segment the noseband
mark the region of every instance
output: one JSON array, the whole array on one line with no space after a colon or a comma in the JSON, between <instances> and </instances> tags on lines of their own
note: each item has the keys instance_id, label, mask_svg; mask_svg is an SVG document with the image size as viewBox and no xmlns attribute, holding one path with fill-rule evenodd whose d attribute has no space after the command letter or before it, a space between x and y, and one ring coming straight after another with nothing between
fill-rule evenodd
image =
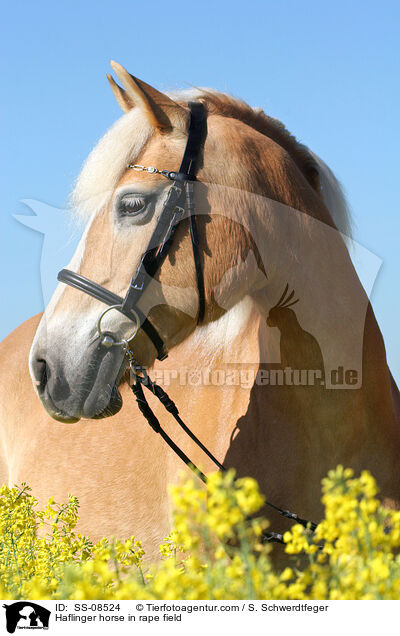
<instances>
[{"instance_id":1,"label":"noseband","mask_svg":"<svg viewBox=\"0 0 400 636\"><path fill-rule=\"evenodd\" d=\"M159 360L165 359L168 354L164 343L157 330L137 306L140 299L150 281L160 268L170 250L177 227L184 216L188 216L199 298L199 306L197 322L201 323L204 317L205 304L204 278L200 258L198 232L195 215L193 183L196 179L200 155L207 133L207 119L203 104L196 102L190 103L190 119L188 137L182 161L178 172L169 171L137 165L128 165L132 169L161 175L172 181L158 221L146 250L143 255L135 274L132 278L126 296L122 298L87 278L68 269L62 269L58 275L58 280L75 288L95 298L109 307L101 315L98 322L98 333L104 346L123 346L127 348L129 343L136 335L140 327L153 342ZM134 332L128 338L118 341L102 332L101 325L102 318L111 309L116 309L135 323Z\"/></svg>"},{"instance_id":2,"label":"noseband","mask_svg":"<svg viewBox=\"0 0 400 636\"><path fill-rule=\"evenodd\" d=\"M151 174L159 174L172 181L157 224L126 294L123 298L81 275L66 269L61 270L58 275L58 280L91 296L109 306L100 315L97 326L100 341L104 347L124 346L133 376L132 390L136 398L138 407L153 430L160 435L168 445L197 475L202 481L206 482L206 477L177 445L162 428L144 395L143 386L152 392L185 432L222 472L227 470L190 430L180 418L178 408L162 388L150 379L144 368L136 364L128 345L141 328L156 347L158 360L164 360L168 354L163 341L157 330L138 307L138 303L147 286L162 265L171 247L176 230L186 212L188 216L199 298L198 323L203 321L205 310L205 299L204 280L200 257L199 242L195 215L193 186L198 168L200 152L207 134L207 121L204 106L200 103L190 102L190 122L187 143L178 173L134 164L127 167L140 171L145 171ZM101 330L102 319L111 309L115 309L134 322L133 334L119 342ZM313 532L317 525L265 500L266 504L283 516L299 523ZM264 540L284 543L282 534L271 532L263 532Z\"/></svg>"}]
</instances>

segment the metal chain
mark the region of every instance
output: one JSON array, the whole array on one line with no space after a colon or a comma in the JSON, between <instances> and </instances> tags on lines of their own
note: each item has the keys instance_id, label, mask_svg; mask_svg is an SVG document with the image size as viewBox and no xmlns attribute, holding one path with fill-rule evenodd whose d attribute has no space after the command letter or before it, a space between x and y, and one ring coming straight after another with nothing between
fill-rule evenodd
<instances>
[{"instance_id":1,"label":"metal chain","mask_svg":"<svg viewBox=\"0 0 400 636\"><path fill-rule=\"evenodd\" d=\"M128 168L138 171L142 172L145 171L151 174L159 174L173 181L176 177L177 173L173 171L161 170L160 170L155 167L151 167L153 166L148 167L136 164L130 164L129 163Z\"/></svg>"}]
</instances>

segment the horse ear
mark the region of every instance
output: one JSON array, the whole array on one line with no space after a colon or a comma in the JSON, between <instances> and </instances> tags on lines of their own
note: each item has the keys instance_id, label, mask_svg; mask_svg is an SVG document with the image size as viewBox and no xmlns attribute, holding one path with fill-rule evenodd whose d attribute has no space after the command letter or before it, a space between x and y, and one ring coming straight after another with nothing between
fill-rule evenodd
<instances>
[{"instance_id":1,"label":"horse ear","mask_svg":"<svg viewBox=\"0 0 400 636\"><path fill-rule=\"evenodd\" d=\"M175 128L186 130L187 125L188 111L164 94L142 81L131 75L118 63L111 61L111 66L126 90L124 91L114 82L117 92L112 84L111 86L118 102L124 110L129 110L133 106L128 107L129 104L142 108L151 124L156 128L163 130Z\"/></svg>"},{"instance_id":2,"label":"horse ear","mask_svg":"<svg viewBox=\"0 0 400 636\"><path fill-rule=\"evenodd\" d=\"M109 82L114 95L119 105L124 112L128 112L130 110L134 107L134 102L130 98L124 89L119 86L114 80L110 74L107 74L107 78Z\"/></svg>"}]
</instances>

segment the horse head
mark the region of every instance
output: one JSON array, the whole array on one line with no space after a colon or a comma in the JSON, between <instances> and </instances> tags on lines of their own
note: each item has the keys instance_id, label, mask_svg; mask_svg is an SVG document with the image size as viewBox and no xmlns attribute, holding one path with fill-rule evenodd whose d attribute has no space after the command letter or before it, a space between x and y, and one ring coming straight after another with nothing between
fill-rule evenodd
<instances>
[{"instance_id":1,"label":"horse head","mask_svg":"<svg viewBox=\"0 0 400 636\"><path fill-rule=\"evenodd\" d=\"M78 179L72 198L78 213L87 220L86 229L69 267L80 275L93 281L116 295L123 296L157 225L171 184L163 173L176 171L181 162L188 136L190 97L202 101L207 112L207 135L198 160L197 180L193 184L201 267L204 278L204 326L215 321L254 288L260 288L261 257L252 237L263 232L257 226L257 201L249 201L255 190L268 195L261 169L254 171L254 161L266 151L267 138L237 116L229 116L229 99L218 94L201 90L190 96L184 93L173 99L132 76L117 63L112 65L125 89L121 88L109 77L114 94L125 113L99 142L88 158ZM31 351L30 364L31 374L43 405L56 420L72 423L82 417L99 418L115 414L122 407L118 386L127 370L124 347L104 347L97 328L102 306L98 300L62 284L56 290L39 326ZM168 350L180 343L196 329L199 310L199 294L188 218L183 218L177 229L168 255L141 295L138 308L154 325ZM102 335L127 341L134 326L129 318L111 309L101 324ZM157 350L142 328L129 345L136 361L148 368L155 361ZM269 140L271 154L281 152L281 148ZM251 108L239 104L235 109L250 113ZM216 301L216 288L223 303ZM248 258L252 251L258 258Z\"/></svg>"}]
</instances>

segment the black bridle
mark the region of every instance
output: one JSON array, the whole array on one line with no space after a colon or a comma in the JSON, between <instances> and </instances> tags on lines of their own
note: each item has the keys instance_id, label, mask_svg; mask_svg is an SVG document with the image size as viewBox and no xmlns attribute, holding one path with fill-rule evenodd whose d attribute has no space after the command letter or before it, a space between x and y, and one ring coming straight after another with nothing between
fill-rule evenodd
<instances>
[{"instance_id":1,"label":"black bridle","mask_svg":"<svg viewBox=\"0 0 400 636\"><path fill-rule=\"evenodd\" d=\"M132 390L135 396L140 410L154 431L158 433L168 445L197 475L202 481L206 482L206 477L164 431L147 401L143 389L143 385L156 396L185 432L217 466L222 472L227 470L201 442L183 422L176 406L163 389L149 378L144 368L136 364L132 353L129 349L129 343L140 327L151 340L157 351L158 360L164 360L168 354L163 341L157 330L138 307L138 303L148 284L162 265L171 247L176 230L187 212L188 216L199 298L197 322L202 323L205 311L205 293L194 204L193 183L196 179L201 152L207 133L207 120L204 106L197 102L189 103L190 119L188 137L182 161L178 172L169 171L138 165L130 165L129 168L161 175L172 181L157 224L126 294L124 299L82 275L63 268L58 275L58 280L75 288L109 306L101 315L98 322L98 331L102 344L107 347L118 345L124 346L133 377ZM129 338L118 342L108 335L104 335L101 330L101 319L112 307L136 323L135 333ZM298 515L266 501L265 503L283 516L297 522L313 531L316 527L315 523L302 519ZM264 532L265 540L284 543L282 534Z\"/></svg>"},{"instance_id":2,"label":"black bridle","mask_svg":"<svg viewBox=\"0 0 400 636\"><path fill-rule=\"evenodd\" d=\"M197 227L194 209L193 183L196 177L201 150L207 134L207 119L203 104L197 102L189 103L190 111L190 119L187 143L178 173L135 165L128 166L134 169L160 174L172 181L158 221L148 246L131 281L128 291L123 299L100 285L81 275L63 268L58 275L58 280L80 290L121 313L136 323L148 336L156 349L159 361L165 359L168 354L163 341L157 330L141 311L137 305L149 282L155 275L164 261L171 247L176 230L186 211L188 215L199 297L198 324L203 321L205 309L205 298L203 273L201 265ZM116 344L108 335L102 341L105 346ZM101 316L99 322L99 330L101 334Z\"/></svg>"}]
</instances>

